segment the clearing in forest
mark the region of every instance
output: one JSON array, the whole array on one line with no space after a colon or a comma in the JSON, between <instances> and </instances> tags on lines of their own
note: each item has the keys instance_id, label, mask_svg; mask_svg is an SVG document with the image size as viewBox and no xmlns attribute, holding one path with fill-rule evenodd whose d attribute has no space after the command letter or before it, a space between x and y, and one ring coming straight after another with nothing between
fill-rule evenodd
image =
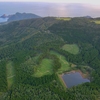
<instances>
[{"instance_id":1,"label":"clearing in forest","mask_svg":"<svg viewBox=\"0 0 100 100\"><path fill-rule=\"evenodd\" d=\"M100 24L100 20L93 20L90 22L94 22L96 24Z\"/></svg>"},{"instance_id":2,"label":"clearing in forest","mask_svg":"<svg viewBox=\"0 0 100 100\"><path fill-rule=\"evenodd\" d=\"M94 21L96 24L100 24L100 20L96 20Z\"/></svg>"},{"instance_id":3,"label":"clearing in forest","mask_svg":"<svg viewBox=\"0 0 100 100\"><path fill-rule=\"evenodd\" d=\"M62 73L66 71L69 71L71 69L70 64L70 63L66 61L66 58L62 55L54 51L50 51L50 53L56 55L59 59L61 64L61 68L59 70L58 68L58 73Z\"/></svg>"},{"instance_id":4,"label":"clearing in forest","mask_svg":"<svg viewBox=\"0 0 100 100\"><path fill-rule=\"evenodd\" d=\"M34 73L33 76L36 77L41 77L45 75L50 75L54 73L53 68L54 67L53 64L53 60L52 59L48 59L46 58L42 60L40 64L34 67L35 71L34 69ZM57 73L61 74L62 73L68 71L72 70L71 69L71 64L68 62L67 62L66 58L62 55L54 51L50 51L50 54L56 55L58 57L61 64L61 68L59 69L58 69Z\"/></svg>"},{"instance_id":5,"label":"clearing in forest","mask_svg":"<svg viewBox=\"0 0 100 100\"><path fill-rule=\"evenodd\" d=\"M33 76L36 77L40 77L45 75L49 75L53 74L53 63L51 59L45 59L47 58L43 59L41 63L39 64L41 65L36 66L36 71Z\"/></svg>"},{"instance_id":6,"label":"clearing in forest","mask_svg":"<svg viewBox=\"0 0 100 100\"><path fill-rule=\"evenodd\" d=\"M14 72L14 68L12 63L13 62L9 61L6 66L7 72L7 76L8 88L11 87L12 83L13 85L14 80L14 76L15 76Z\"/></svg>"},{"instance_id":7,"label":"clearing in forest","mask_svg":"<svg viewBox=\"0 0 100 100\"><path fill-rule=\"evenodd\" d=\"M66 44L61 48L64 50L72 54L78 54L79 52L79 47L75 44Z\"/></svg>"},{"instance_id":8,"label":"clearing in forest","mask_svg":"<svg viewBox=\"0 0 100 100\"><path fill-rule=\"evenodd\" d=\"M60 20L68 21L72 19L68 17L67 17L59 17L55 19Z\"/></svg>"}]
</instances>

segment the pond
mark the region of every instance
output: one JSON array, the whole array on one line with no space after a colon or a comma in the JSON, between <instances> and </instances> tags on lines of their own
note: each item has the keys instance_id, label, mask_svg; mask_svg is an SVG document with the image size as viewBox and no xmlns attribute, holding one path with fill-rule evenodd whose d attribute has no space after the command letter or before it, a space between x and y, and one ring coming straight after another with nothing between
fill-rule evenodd
<instances>
[{"instance_id":1,"label":"pond","mask_svg":"<svg viewBox=\"0 0 100 100\"><path fill-rule=\"evenodd\" d=\"M88 79L84 79L79 72L75 72L75 73L64 74L62 77L62 79L63 79L65 83L68 88L75 86L79 85L77 84L87 83L85 82L90 82L90 80Z\"/></svg>"}]
</instances>

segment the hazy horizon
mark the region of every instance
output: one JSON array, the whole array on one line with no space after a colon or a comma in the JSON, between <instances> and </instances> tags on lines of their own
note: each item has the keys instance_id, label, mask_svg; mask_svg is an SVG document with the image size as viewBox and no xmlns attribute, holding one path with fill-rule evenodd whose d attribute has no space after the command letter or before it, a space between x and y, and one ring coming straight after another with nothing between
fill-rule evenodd
<instances>
[{"instance_id":1,"label":"hazy horizon","mask_svg":"<svg viewBox=\"0 0 100 100\"><path fill-rule=\"evenodd\" d=\"M42 17L50 16L59 17L77 17L88 16L86 15L93 17L99 17L100 15L100 7L95 5L82 3L54 3L50 2L52 3L48 2L0 2L0 16L4 14L11 15L11 14L15 14L17 12L23 13L23 12L36 14Z\"/></svg>"}]
</instances>

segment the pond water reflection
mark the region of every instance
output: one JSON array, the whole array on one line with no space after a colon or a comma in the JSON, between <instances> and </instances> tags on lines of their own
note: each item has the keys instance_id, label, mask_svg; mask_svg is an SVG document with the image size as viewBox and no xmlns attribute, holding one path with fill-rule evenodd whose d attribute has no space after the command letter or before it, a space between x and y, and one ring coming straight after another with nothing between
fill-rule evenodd
<instances>
[{"instance_id":1,"label":"pond water reflection","mask_svg":"<svg viewBox=\"0 0 100 100\"><path fill-rule=\"evenodd\" d=\"M84 79L79 72L75 72L75 73L64 74L62 77L62 78L64 81L67 87L69 88L73 86L77 86L78 84L87 83L85 82L90 82L90 80L88 79Z\"/></svg>"}]
</instances>

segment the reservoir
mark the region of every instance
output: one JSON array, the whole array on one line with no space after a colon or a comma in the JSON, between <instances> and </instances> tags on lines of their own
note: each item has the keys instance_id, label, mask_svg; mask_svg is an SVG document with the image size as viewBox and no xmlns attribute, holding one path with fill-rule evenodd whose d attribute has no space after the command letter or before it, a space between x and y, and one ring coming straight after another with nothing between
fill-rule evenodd
<instances>
[{"instance_id":1,"label":"reservoir","mask_svg":"<svg viewBox=\"0 0 100 100\"><path fill-rule=\"evenodd\" d=\"M76 73L68 73L63 75L62 78L68 88L70 88L74 86L77 86L78 84L87 83L85 82L90 82L90 80L88 79L84 79L79 72L74 72Z\"/></svg>"}]
</instances>

